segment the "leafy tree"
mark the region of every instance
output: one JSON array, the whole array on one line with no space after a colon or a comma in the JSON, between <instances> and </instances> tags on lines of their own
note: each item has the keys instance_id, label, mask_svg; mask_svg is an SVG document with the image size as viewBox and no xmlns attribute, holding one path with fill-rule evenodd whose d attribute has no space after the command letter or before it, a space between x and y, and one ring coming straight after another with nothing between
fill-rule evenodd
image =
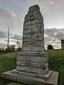
<instances>
[{"instance_id":1,"label":"leafy tree","mask_svg":"<svg viewBox=\"0 0 64 85\"><path fill-rule=\"evenodd\" d=\"M47 49L49 50L54 49L52 45L48 45Z\"/></svg>"},{"instance_id":2,"label":"leafy tree","mask_svg":"<svg viewBox=\"0 0 64 85\"><path fill-rule=\"evenodd\" d=\"M0 54L1 52L1 47L0 49Z\"/></svg>"},{"instance_id":3,"label":"leafy tree","mask_svg":"<svg viewBox=\"0 0 64 85\"><path fill-rule=\"evenodd\" d=\"M15 51L15 45L11 45L10 44L9 49L11 52Z\"/></svg>"},{"instance_id":4,"label":"leafy tree","mask_svg":"<svg viewBox=\"0 0 64 85\"><path fill-rule=\"evenodd\" d=\"M15 50L20 51L21 51L22 47L21 49L20 47Z\"/></svg>"},{"instance_id":5,"label":"leafy tree","mask_svg":"<svg viewBox=\"0 0 64 85\"><path fill-rule=\"evenodd\" d=\"M17 40L16 43L18 48L21 48L21 41Z\"/></svg>"},{"instance_id":6,"label":"leafy tree","mask_svg":"<svg viewBox=\"0 0 64 85\"><path fill-rule=\"evenodd\" d=\"M5 49L5 52L14 52L15 50L15 45L10 45L9 47Z\"/></svg>"}]
</instances>

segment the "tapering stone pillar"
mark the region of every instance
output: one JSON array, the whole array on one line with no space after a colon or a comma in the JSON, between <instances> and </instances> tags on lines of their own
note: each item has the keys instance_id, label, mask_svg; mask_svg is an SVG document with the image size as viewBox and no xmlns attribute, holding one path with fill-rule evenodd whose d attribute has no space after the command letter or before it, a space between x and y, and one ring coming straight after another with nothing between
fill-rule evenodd
<instances>
[{"instance_id":1,"label":"tapering stone pillar","mask_svg":"<svg viewBox=\"0 0 64 85\"><path fill-rule=\"evenodd\" d=\"M49 71L48 66L48 57L45 52L44 47L44 24L42 15L40 11L40 9L38 5L37 5L30 7L28 12L26 16L25 17L24 22L23 33L23 37L22 50L20 56L18 56L17 61L17 65L16 69L19 71L27 72L36 74L40 75L44 75L45 74Z\"/></svg>"}]
</instances>

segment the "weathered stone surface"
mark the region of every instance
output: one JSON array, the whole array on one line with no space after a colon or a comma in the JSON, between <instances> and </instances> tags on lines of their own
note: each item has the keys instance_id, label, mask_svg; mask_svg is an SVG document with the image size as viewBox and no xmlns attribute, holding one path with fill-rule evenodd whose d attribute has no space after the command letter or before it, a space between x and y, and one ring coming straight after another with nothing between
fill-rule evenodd
<instances>
[{"instance_id":1,"label":"weathered stone surface","mask_svg":"<svg viewBox=\"0 0 64 85\"><path fill-rule=\"evenodd\" d=\"M32 85L30 84L34 85L32 84L42 85L43 82L43 84L45 83L57 85L58 77L58 73L50 71L49 72L48 61L48 56L45 52L44 47L44 27L43 18L41 14L40 9L38 5L33 5L35 6L30 7L28 13L25 17L23 29L23 39L22 46L22 50L18 57L17 56L17 60L16 69L14 70L3 73L2 76L3 76L10 79L15 80L19 82L21 82L26 83Z\"/></svg>"},{"instance_id":2,"label":"weathered stone surface","mask_svg":"<svg viewBox=\"0 0 64 85\"><path fill-rule=\"evenodd\" d=\"M18 56L17 61L17 65L16 69L19 70L27 72L31 72L29 73L33 72L34 73L43 75L49 71L48 68L48 57L45 52L44 47L44 27L43 18L41 14L40 9L38 5L36 5L31 7L30 6L28 13L25 17L24 23L23 34L23 42L21 54Z\"/></svg>"},{"instance_id":3,"label":"weathered stone surface","mask_svg":"<svg viewBox=\"0 0 64 85\"><path fill-rule=\"evenodd\" d=\"M22 84L13 82L8 84L6 85L24 85Z\"/></svg>"},{"instance_id":4,"label":"weathered stone surface","mask_svg":"<svg viewBox=\"0 0 64 85\"><path fill-rule=\"evenodd\" d=\"M58 81L58 72L54 71L53 70L52 73L53 71L52 75L49 74L51 73L51 71L48 71L50 72L46 74L42 76L43 75L32 74L31 72L31 74L27 72L28 73L24 72L20 72L22 71L18 72L17 70L11 70L13 71L9 71L4 73L3 74L2 76L8 79L14 80L18 82L22 82L21 83L23 82L23 84L34 85L44 85L42 84L46 85L50 84L48 85L57 85ZM37 77L40 76L42 78ZM48 76L50 75L50 77ZM46 78L47 78L47 79L46 80Z\"/></svg>"}]
</instances>

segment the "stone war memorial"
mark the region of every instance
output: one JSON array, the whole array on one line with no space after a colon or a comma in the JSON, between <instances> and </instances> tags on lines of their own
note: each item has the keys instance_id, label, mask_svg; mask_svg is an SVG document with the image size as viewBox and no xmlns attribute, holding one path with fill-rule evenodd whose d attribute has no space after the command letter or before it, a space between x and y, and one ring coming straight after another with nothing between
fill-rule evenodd
<instances>
[{"instance_id":1,"label":"stone war memorial","mask_svg":"<svg viewBox=\"0 0 64 85\"><path fill-rule=\"evenodd\" d=\"M28 12L25 17L23 27L23 36L22 49L18 57L17 56L17 60L16 69L11 70L3 73L2 76L3 77L9 79L25 84L32 85L32 84L37 85L41 85L45 84L44 85L46 84L57 85L58 81L58 72L49 70L48 60L49 62L48 56L45 52L44 47L44 26L43 17L40 11L40 9L38 5L34 5L30 7Z\"/></svg>"}]
</instances>

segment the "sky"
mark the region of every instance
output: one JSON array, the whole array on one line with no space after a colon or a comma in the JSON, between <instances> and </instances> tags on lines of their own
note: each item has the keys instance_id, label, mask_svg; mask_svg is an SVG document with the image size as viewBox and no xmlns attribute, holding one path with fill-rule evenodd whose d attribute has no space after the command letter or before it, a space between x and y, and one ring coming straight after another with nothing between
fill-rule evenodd
<instances>
[{"instance_id":1,"label":"sky","mask_svg":"<svg viewBox=\"0 0 64 85\"><path fill-rule=\"evenodd\" d=\"M44 18L44 26L45 30L47 28L55 28L59 29L60 28L64 28L64 0L0 0L0 38L2 42L0 42L1 45L3 41L4 42L6 43L7 39L7 31L9 27L10 29L10 35L11 39L15 39L18 40L18 39L20 40L22 36L23 32L23 26L24 18L27 13L30 6L37 4L40 6L40 10Z\"/></svg>"}]
</instances>

